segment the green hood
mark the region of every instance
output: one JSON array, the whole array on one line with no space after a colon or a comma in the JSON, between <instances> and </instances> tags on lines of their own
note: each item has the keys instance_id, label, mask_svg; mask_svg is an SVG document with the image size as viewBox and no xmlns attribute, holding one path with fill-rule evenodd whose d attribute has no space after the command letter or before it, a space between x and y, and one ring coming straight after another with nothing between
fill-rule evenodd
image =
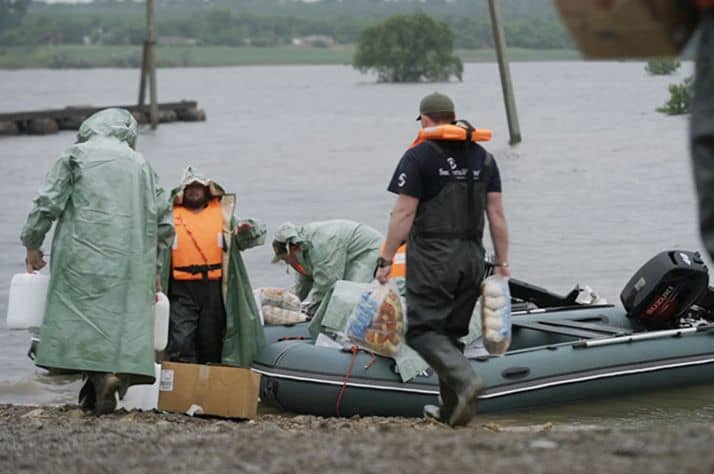
<instances>
[{"instance_id":1,"label":"green hood","mask_svg":"<svg viewBox=\"0 0 714 474\"><path fill-rule=\"evenodd\" d=\"M285 222L279 226L275 234L274 240L279 242L284 243L300 244L305 242L305 237L304 232L302 226L298 226L289 222Z\"/></svg>"},{"instance_id":2,"label":"green hood","mask_svg":"<svg viewBox=\"0 0 714 474\"><path fill-rule=\"evenodd\" d=\"M83 143L96 136L105 137L113 137L128 144L134 150L136 145L138 125L133 116L126 109L110 108L95 113L83 122L78 133L78 142Z\"/></svg>"},{"instance_id":3,"label":"green hood","mask_svg":"<svg viewBox=\"0 0 714 474\"><path fill-rule=\"evenodd\" d=\"M178 205L182 204L184 189L189 185L195 182L200 183L208 187L211 197L217 197L225 195L225 191L221 186L197 169L189 165L183 171L180 185L172 190L171 194L174 204Z\"/></svg>"}]
</instances>

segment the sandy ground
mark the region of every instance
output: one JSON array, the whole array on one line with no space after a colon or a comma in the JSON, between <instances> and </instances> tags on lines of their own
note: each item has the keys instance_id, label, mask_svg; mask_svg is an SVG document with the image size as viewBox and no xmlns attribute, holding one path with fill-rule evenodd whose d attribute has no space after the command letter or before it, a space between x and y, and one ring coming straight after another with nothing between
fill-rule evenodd
<instances>
[{"instance_id":1,"label":"sandy ground","mask_svg":"<svg viewBox=\"0 0 714 474\"><path fill-rule=\"evenodd\" d=\"M194 418L178 414L121 411L99 418L85 414L75 406L51 407L31 407L0 405L0 473L164 473L205 472L292 473L296 472L441 473L449 472L528 473L626 473L707 473L714 472L714 427L707 424L663 425L653 430L611 429L594 426L562 426L550 424L507 426L473 423L467 428L451 429L423 419L367 418L338 419L263 413L255 421L235 421L212 418Z\"/></svg>"}]
</instances>

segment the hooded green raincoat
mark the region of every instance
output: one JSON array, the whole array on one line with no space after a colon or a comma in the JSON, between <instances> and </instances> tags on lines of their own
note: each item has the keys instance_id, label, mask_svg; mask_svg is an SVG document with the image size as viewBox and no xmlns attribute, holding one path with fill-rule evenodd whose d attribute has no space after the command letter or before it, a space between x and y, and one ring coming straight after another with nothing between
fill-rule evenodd
<instances>
[{"instance_id":1,"label":"hooded green raincoat","mask_svg":"<svg viewBox=\"0 0 714 474\"><path fill-rule=\"evenodd\" d=\"M226 194L221 186L190 166L184 170L181 185L172 190L170 204L180 203L183 197L184 188L194 182L199 182L209 187L210 192L213 197L221 196L224 240L227 244L226 252L229 257L223 259L222 293L226 314L226 332L223 343L222 364L244 367L249 367L255 355L265 345L265 339L258 309L245 265L240 252L265 243L266 227L252 219L236 219L234 215L236 200L235 194ZM163 288L168 288L171 265L170 260L171 254L167 252L163 268L162 281ZM240 223L250 223L254 227L250 230L235 236L234 231Z\"/></svg>"},{"instance_id":2,"label":"hooded green raincoat","mask_svg":"<svg viewBox=\"0 0 714 474\"><path fill-rule=\"evenodd\" d=\"M154 381L153 308L157 274L160 270L158 255L166 254L174 235L170 206L151 166L134 148L137 137L137 123L128 111L120 109L106 109L93 115L80 126L77 143L58 158L36 197L21 236L22 243L29 249L39 249L53 222L57 220L51 252L51 271L46 310L36 364L42 367L67 370L106 372L132 375L132 383Z\"/></svg>"},{"instance_id":3,"label":"hooded green raincoat","mask_svg":"<svg viewBox=\"0 0 714 474\"><path fill-rule=\"evenodd\" d=\"M300 226L287 222L281 225L277 231L274 240L284 243L300 244L302 250L295 256L309 276L296 272L295 283L291 290L302 300L305 310L310 314L314 314L328 292L339 279L356 282L370 282L373 278L376 262L380 254L380 247L384 239L383 235L369 226L348 220L333 220L311 223Z\"/></svg>"}]
</instances>

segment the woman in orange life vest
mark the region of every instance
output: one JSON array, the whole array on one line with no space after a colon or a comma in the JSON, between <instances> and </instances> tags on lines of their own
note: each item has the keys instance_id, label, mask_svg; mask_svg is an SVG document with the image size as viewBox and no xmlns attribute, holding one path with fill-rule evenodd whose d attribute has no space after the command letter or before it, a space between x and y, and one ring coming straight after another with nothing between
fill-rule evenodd
<instances>
[{"instance_id":1,"label":"woman in orange life vest","mask_svg":"<svg viewBox=\"0 0 714 474\"><path fill-rule=\"evenodd\" d=\"M189 167L185 170L182 185L173 191L175 239L171 255L169 287L168 295L171 303L168 355L171 360L194 363L225 363L233 365L247 365L252 354L263 343L260 324L250 285L239 251L264 243L265 227L251 220L237 221L233 216L235 196L224 192L221 187ZM228 281L234 282L234 287L228 287Z\"/></svg>"}]
</instances>

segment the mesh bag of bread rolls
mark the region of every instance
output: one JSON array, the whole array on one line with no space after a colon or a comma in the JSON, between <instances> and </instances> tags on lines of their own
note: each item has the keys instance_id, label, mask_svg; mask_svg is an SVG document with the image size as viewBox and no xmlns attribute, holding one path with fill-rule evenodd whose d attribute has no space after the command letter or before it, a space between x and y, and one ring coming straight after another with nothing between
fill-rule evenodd
<instances>
[{"instance_id":1,"label":"mesh bag of bread rolls","mask_svg":"<svg viewBox=\"0 0 714 474\"><path fill-rule=\"evenodd\" d=\"M263 305L272 306L292 311L300 312L301 306L300 300L296 295L285 289L279 288L261 288L254 291L259 295L262 306Z\"/></svg>"},{"instance_id":2,"label":"mesh bag of bread rolls","mask_svg":"<svg viewBox=\"0 0 714 474\"><path fill-rule=\"evenodd\" d=\"M260 312L261 318L264 324L273 325L282 325L299 323L307 320L309 317L301 312L301 303L298 297L289 291L281 288L259 288L254 291L255 300Z\"/></svg>"},{"instance_id":3,"label":"mesh bag of bread rolls","mask_svg":"<svg viewBox=\"0 0 714 474\"><path fill-rule=\"evenodd\" d=\"M271 305L262 305L262 312L265 324L274 325L278 325L293 324L306 321L307 319L307 315L299 311L295 311Z\"/></svg>"},{"instance_id":4,"label":"mesh bag of bread rolls","mask_svg":"<svg viewBox=\"0 0 714 474\"><path fill-rule=\"evenodd\" d=\"M406 330L406 325L404 312L396 285L392 282L383 285L375 281L372 286L361 294L359 301L348 318L345 330L345 334L349 340L367 350L386 357L394 357L399 350L403 341Z\"/></svg>"},{"instance_id":5,"label":"mesh bag of bread rolls","mask_svg":"<svg viewBox=\"0 0 714 474\"><path fill-rule=\"evenodd\" d=\"M492 276L485 279L481 285L481 317L484 346L489 353L495 355L502 355L508 350L511 340L511 300L508 279L498 276Z\"/></svg>"}]
</instances>

